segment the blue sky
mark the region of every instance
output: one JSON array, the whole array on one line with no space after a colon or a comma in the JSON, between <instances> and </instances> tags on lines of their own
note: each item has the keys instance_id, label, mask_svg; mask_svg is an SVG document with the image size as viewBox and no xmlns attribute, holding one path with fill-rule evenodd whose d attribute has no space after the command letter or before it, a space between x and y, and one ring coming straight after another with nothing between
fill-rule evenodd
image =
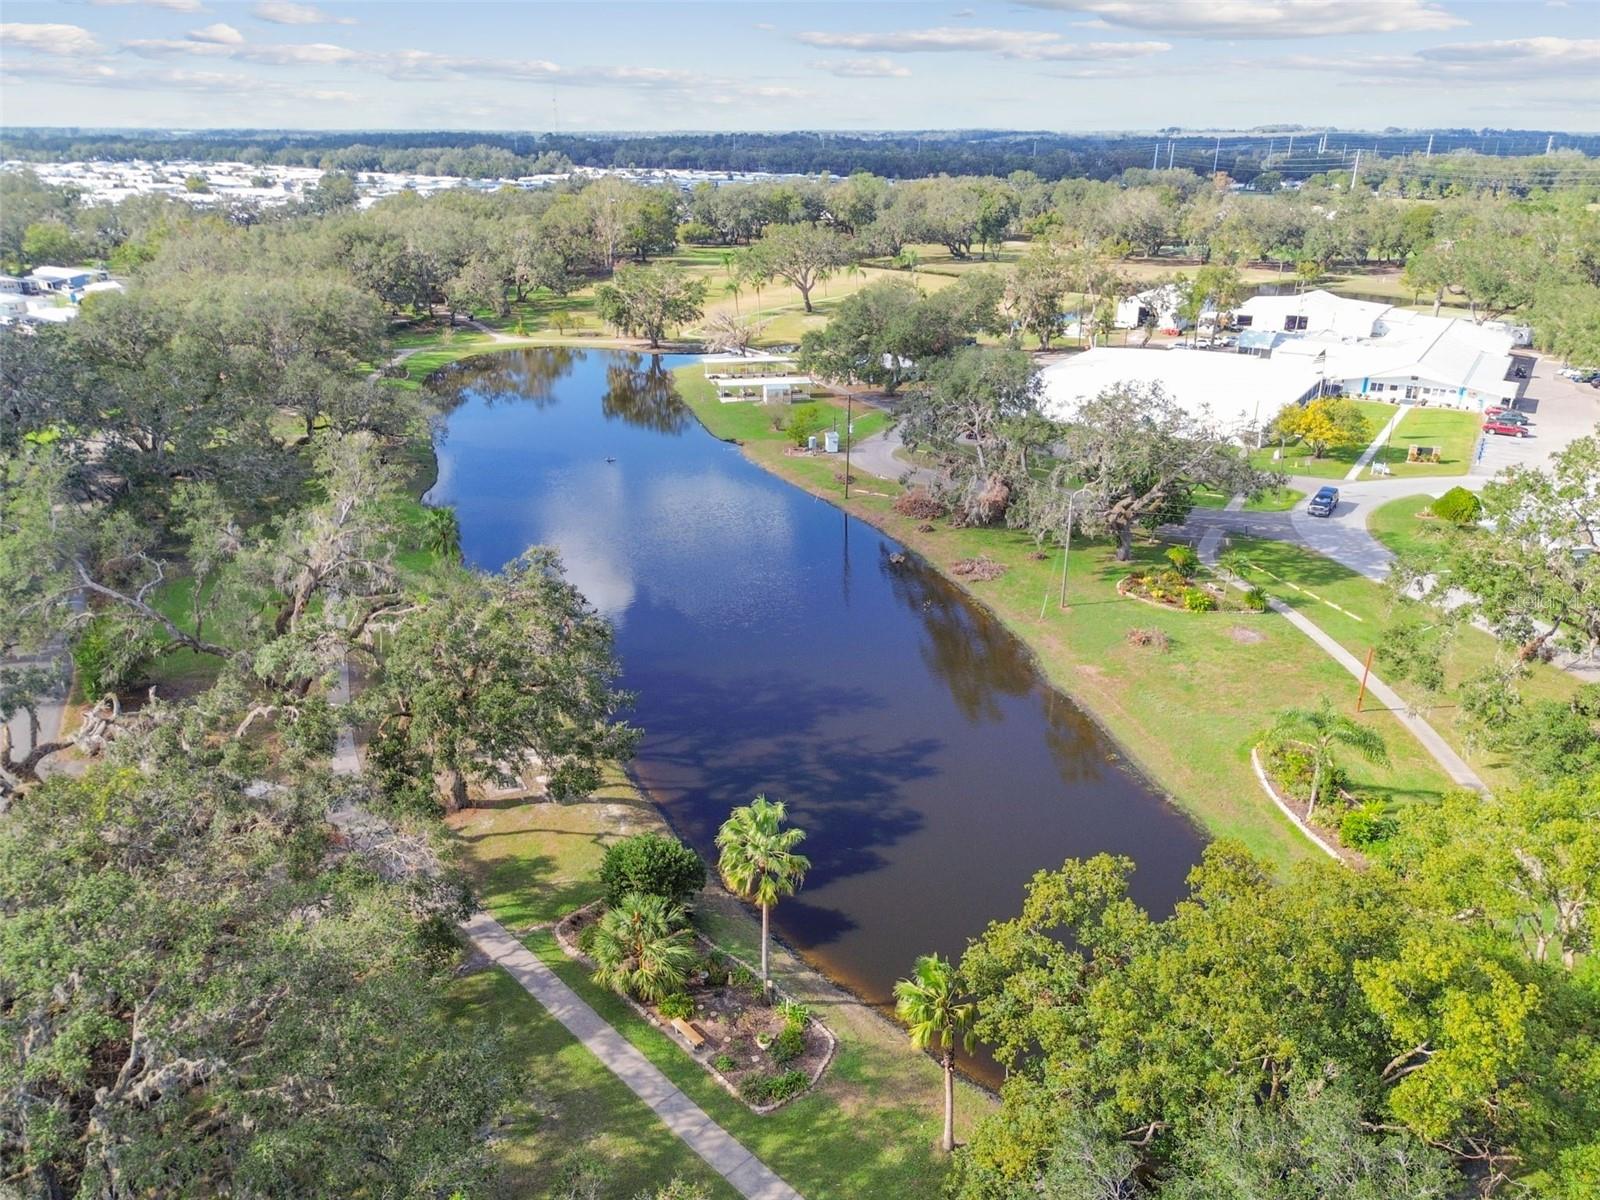
<instances>
[{"instance_id":1,"label":"blue sky","mask_svg":"<svg viewBox=\"0 0 1600 1200\"><path fill-rule=\"evenodd\" d=\"M1440 126L1600 130L1600 0L1027 0L1020 3L816 2L481 2L477 0L366 0L358 3L220 2L213 0L7 0L0 12L0 122L12 125L619 130L868 129L995 127L1070 130L1241 127L1282 122L1362 128Z\"/></svg>"}]
</instances>

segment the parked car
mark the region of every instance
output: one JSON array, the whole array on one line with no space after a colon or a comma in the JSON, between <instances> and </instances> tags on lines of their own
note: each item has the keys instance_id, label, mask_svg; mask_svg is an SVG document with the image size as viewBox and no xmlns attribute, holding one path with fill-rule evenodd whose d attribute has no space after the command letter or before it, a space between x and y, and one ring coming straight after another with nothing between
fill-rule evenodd
<instances>
[{"instance_id":1,"label":"parked car","mask_svg":"<svg viewBox=\"0 0 1600 1200\"><path fill-rule=\"evenodd\" d=\"M1521 437L1530 436L1530 431L1525 425L1496 418L1484 422L1480 427L1484 433L1502 436Z\"/></svg>"},{"instance_id":2,"label":"parked car","mask_svg":"<svg viewBox=\"0 0 1600 1200\"><path fill-rule=\"evenodd\" d=\"M1308 503L1307 512L1311 515L1321 517L1331 517L1337 508L1339 500L1339 490L1331 486L1321 487Z\"/></svg>"},{"instance_id":3,"label":"parked car","mask_svg":"<svg viewBox=\"0 0 1600 1200\"><path fill-rule=\"evenodd\" d=\"M1557 373L1560 377L1579 382L1586 382L1595 377L1598 373L1593 369L1568 366L1559 369Z\"/></svg>"},{"instance_id":4,"label":"parked car","mask_svg":"<svg viewBox=\"0 0 1600 1200\"><path fill-rule=\"evenodd\" d=\"M1528 426L1532 424L1531 418L1526 414L1518 410L1507 408L1490 408L1485 411L1485 418L1496 423L1516 424L1524 426Z\"/></svg>"}]
</instances>

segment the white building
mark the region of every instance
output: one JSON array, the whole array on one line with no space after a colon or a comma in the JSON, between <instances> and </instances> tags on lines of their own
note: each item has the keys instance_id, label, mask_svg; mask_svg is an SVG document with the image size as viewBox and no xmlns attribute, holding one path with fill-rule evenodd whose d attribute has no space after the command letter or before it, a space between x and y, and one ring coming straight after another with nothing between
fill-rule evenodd
<instances>
[{"instance_id":1,"label":"white building","mask_svg":"<svg viewBox=\"0 0 1600 1200\"><path fill-rule=\"evenodd\" d=\"M1141 387L1157 385L1191 414L1206 419L1244 444L1258 445L1260 432L1287 406L1315 395L1321 383L1315 363L1290 359L1271 359L1201 350L1101 347L1070 356L1043 369L1041 411L1053 420L1068 419L1084 401L1125 384Z\"/></svg>"},{"instance_id":2,"label":"white building","mask_svg":"<svg viewBox=\"0 0 1600 1200\"><path fill-rule=\"evenodd\" d=\"M1480 324L1454 318L1437 317L1375 302L1351 300L1318 289L1301 295L1253 297L1233 314L1241 354L1310 363L1320 374L1329 390L1393 402L1439 405L1476 411L1515 399L1520 389L1510 352L1518 338L1518 329L1500 322Z\"/></svg>"},{"instance_id":3,"label":"white building","mask_svg":"<svg viewBox=\"0 0 1600 1200\"><path fill-rule=\"evenodd\" d=\"M718 398L723 403L758 400L764 403L779 400L788 401L810 394L813 382L810 376L799 373L794 358L781 355L753 353L725 353L705 356L702 360L706 378L716 386Z\"/></svg>"},{"instance_id":4,"label":"white building","mask_svg":"<svg viewBox=\"0 0 1600 1200\"><path fill-rule=\"evenodd\" d=\"M1178 311L1183 299L1175 285L1167 284L1121 300L1117 304L1114 325L1120 329L1139 329L1153 316L1158 330L1184 329L1189 323L1180 319Z\"/></svg>"}]
</instances>

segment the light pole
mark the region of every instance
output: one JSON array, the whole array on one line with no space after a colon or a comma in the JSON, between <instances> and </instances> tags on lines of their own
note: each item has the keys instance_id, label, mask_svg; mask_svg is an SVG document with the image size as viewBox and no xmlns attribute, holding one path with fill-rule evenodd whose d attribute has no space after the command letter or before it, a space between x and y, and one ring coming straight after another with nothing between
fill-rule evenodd
<instances>
[{"instance_id":1,"label":"light pole","mask_svg":"<svg viewBox=\"0 0 1600 1200\"><path fill-rule=\"evenodd\" d=\"M1067 572L1071 538L1075 514L1075 505L1078 498L1087 494L1090 489L1086 487L1075 490L1069 494L1068 512L1063 551L1063 560L1059 602L1058 608L1063 612L1066 607Z\"/></svg>"}]
</instances>

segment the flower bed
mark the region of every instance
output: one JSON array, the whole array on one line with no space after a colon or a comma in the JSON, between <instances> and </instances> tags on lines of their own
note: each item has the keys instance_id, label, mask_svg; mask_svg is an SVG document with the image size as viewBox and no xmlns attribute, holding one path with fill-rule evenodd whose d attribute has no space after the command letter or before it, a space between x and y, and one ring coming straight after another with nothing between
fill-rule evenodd
<instances>
[{"instance_id":1,"label":"flower bed","mask_svg":"<svg viewBox=\"0 0 1600 1200\"><path fill-rule=\"evenodd\" d=\"M1150 572L1134 572L1119 581L1116 589L1120 595L1170 610L1193 612L1207 612L1250 613L1262 611L1265 606L1252 603L1249 592L1243 599L1234 595L1220 583L1199 580L1172 569Z\"/></svg>"},{"instance_id":2,"label":"flower bed","mask_svg":"<svg viewBox=\"0 0 1600 1200\"><path fill-rule=\"evenodd\" d=\"M655 1005L625 997L635 1010L670 1036L730 1092L759 1113L769 1113L816 1086L836 1050L836 1037L801 1005L790 1002L774 989L777 1003L764 1003L758 977L745 963L696 934L696 943L703 953L700 967L691 974L685 992ZM598 901L568 915L555 927L557 942L568 956L592 968L594 964L580 947L584 929L598 921L604 910ZM702 1040L695 1046L690 1035Z\"/></svg>"}]
</instances>

